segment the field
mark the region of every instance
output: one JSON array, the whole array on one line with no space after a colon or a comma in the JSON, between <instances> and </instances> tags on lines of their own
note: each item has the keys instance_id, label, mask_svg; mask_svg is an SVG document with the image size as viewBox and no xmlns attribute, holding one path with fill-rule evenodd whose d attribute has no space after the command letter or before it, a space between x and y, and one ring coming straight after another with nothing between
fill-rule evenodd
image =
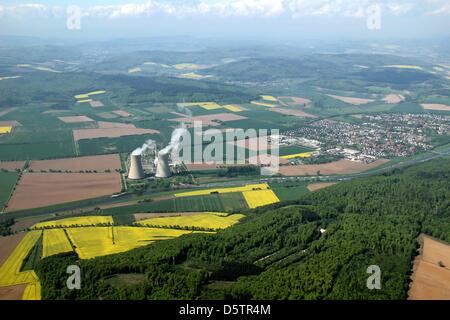
<instances>
[{"instance_id":1,"label":"field","mask_svg":"<svg viewBox=\"0 0 450 320\"><path fill-rule=\"evenodd\" d=\"M288 159L286 160L297 158L310 158L314 152L306 152L302 153L294 154L282 156L279 158L284 159Z\"/></svg>"},{"instance_id":2,"label":"field","mask_svg":"<svg viewBox=\"0 0 450 320\"><path fill-rule=\"evenodd\" d=\"M51 170L56 171L68 171L72 172L91 171L96 171L103 172L106 170L114 171L121 168L121 165L119 155L115 154L110 155L90 156L85 157L71 158L59 159L51 160L31 161L29 167L30 170L37 172L43 170L47 171Z\"/></svg>"},{"instance_id":3,"label":"field","mask_svg":"<svg viewBox=\"0 0 450 320\"><path fill-rule=\"evenodd\" d=\"M279 108L271 108L270 111L276 112L284 115L293 116L304 118L316 118L316 116L312 115L300 110L296 110Z\"/></svg>"},{"instance_id":4,"label":"field","mask_svg":"<svg viewBox=\"0 0 450 320\"><path fill-rule=\"evenodd\" d=\"M383 100L385 103L390 104L397 104L404 101L405 99L406 98L402 95L394 94L388 94Z\"/></svg>"},{"instance_id":5,"label":"field","mask_svg":"<svg viewBox=\"0 0 450 320\"><path fill-rule=\"evenodd\" d=\"M38 285L39 281L34 271L27 271L21 272L21 266L30 251L41 236L41 231L30 231L25 236L8 258L6 262L1 265L0 270L0 287L5 287L23 284L27 284L23 295L23 299L34 300L40 300L40 286Z\"/></svg>"},{"instance_id":6,"label":"field","mask_svg":"<svg viewBox=\"0 0 450 320\"><path fill-rule=\"evenodd\" d=\"M240 187L222 188L212 189L193 191L178 193L175 194L175 197L187 197L205 195L213 194L232 193L248 191L261 190L269 189L269 186L266 184L250 184L252 185L248 185Z\"/></svg>"},{"instance_id":7,"label":"field","mask_svg":"<svg viewBox=\"0 0 450 320\"><path fill-rule=\"evenodd\" d=\"M286 104L288 106L296 106L300 105L305 107L309 107L309 105L313 102L310 100L305 98L297 97L279 97L282 103Z\"/></svg>"},{"instance_id":8,"label":"field","mask_svg":"<svg viewBox=\"0 0 450 320\"><path fill-rule=\"evenodd\" d=\"M22 284L20 285L11 286L5 287L0 287L0 301L5 300L21 300L23 296L23 294L27 285L26 284Z\"/></svg>"},{"instance_id":9,"label":"field","mask_svg":"<svg viewBox=\"0 0 450 320\"><path fill-rule=\"evenodd\" d=\"M130 128L100 128L98 129L74 129L73 134L74 140L77 141L84 139L107 138L115 138L119 137L137 135L153 134L157 134L160 132L152 129Z\"/></svg>"},{"instance_id":10,"label":"field","mask_svg":"<svg viewBox=\"0 0 450 320\"><path fill-rule=\"evenodd\" d=\"M65 123L79 123L87 122L91 122L95 121L86 116L66 116L64 117L58 117L58 119Z\"/></svg>"},{"instance_id":11,"label":"field","mask_svg":"<svg viewBox=\"0 0 450 320\"><path fill-rule=\"evenodd\" d=\"M11 133L12 129L12 126L0 126L0 134L7 134Z\"/></svg>"},{"instance_id":12,"label":"field","mask_svg":"<svg viewBox=\"0 0 450 320\"><path fill-rule=\"evenodd\" d=\"M350 174L363 172L368 170L373 169L389 161L385 159L381 159L369 164L358 162L351 161L347 160L341 160L330 163L325 164L311 165L302 165L284 166L280 166L279 173L286 176L312 176L317 175L318 171L322 175L345 174Z\"/></svg>"},{"instance_id":13,"label":"field","mask_svg":"<svg viewBox=\"0 0 450 320\"><path fill-rule=\"evenodd\" d=\"M361 105L370 103L375 101L376 100L370 99L356 98L352 97L348 97L333 95L328 95L328 96L340 101L350 104L355 105Z\"/></svg>"},{"instance_id":14,"label":"field","mask_svg":"<svg viewBox=\"0 0 450 320\"><path fill-rule=\"evenodd\" d=\"M450 300L450 245L430 237L424 235L420 237L422 242L421 251L421 255L418 256L415 261L413 270L412 281L408 295L408 299L413 300Z\"/></svg>"},{"instance_id":15,"label":"field","mask_svg":"<svg viewBox=\"0 0 450 320\"><path fill-rule=\"evenodd\" d=\"M0 266L2 266L20 242L21 242L25 235L25 233L18 233L20 234L16 234L4 237L0 237Z\"/></svg>"},{"instance_id":16,"label":"field","mask_svg":"<svg viewBox=\"0 0 450 320\"><path fill-rule=\"evenodd\" d=\"M309 191L313 192L319 190L335 185L337 183L330 183L325 182L321 183L313 183L308 185L307 187Z\"/></svg>"},{"instance_id":17,"label":"field","mask_svg":"<svg viewBox=\"0 0 450 320\"><path fill-rule=\"evenodd\" d=\"M19 174L15 172L0 172L0 211L1 213L2 209L7 203L9 199L17 180L19 176Z\"/></svg>"},{"instance_id":18,"label":"field","mask_svg":"<svg viewBox=\"0 0 450 320\"><path fill-rule=\"evenodd\" d=\"M280 201L276 194L271 190L259 190L257 191L245 191L244 190L243 195L248 204L249 208L255 208L275 203L280 202Z\"/></svg>"},{"instance_id":19,"label":"field","mask_svg":"<svg viewBox=\"0 0 450 320\"><path fill-rule=\"evenodd\" d=\"M113 111L113 113L118 115L122 117L130 117L133 115L128 112L123 110L115 110L117 111Z\"/></svg>"},{"instance_id":20,"label":"field","mask_svg":"<svg viewBox=\"0 0 450 320\"><path fill-rule=\"evenodd\" d=\"M224 105L223 107L228 110L234 112L240 112L248 110L244 108L239 105Z\"/></svg>"},{"instance_id":21,"label":"field","mask_svg":"<svg viewBox=\"0 0 450 320\"><path fill-rule=\"evenodd\" d=\"M81 217L75 217L49 221L39 223L33 226L33 229L51 228L72 227L90 226L109 225L113 225L113 220L111 216L83 216Z\"/></svg>"},{"instance_id":22,"label":"field","mask_svg":"<svg viewBox=\"0 0 450 320\"><path fill-rule=\"evenodd\" d=\"M219 114L205 115L201 116L189 117L184 117L180 118L170 119L170 121L185 123L189 124L194 125L194 122L202 122L203 127L204 126L217 126L221 124L218 122L228 122L233 121L244 120L248 118L239 115L228 113L221 113Z\"/></svg>"},{"instance_id":23,"label":"field","mask_svg":"<svg viewBox=\"0 0 450 320\"><path fill-rule=\"evenodd\" d=\"M426 110L444 111L450 111L450 107L449 105L441 104L422 104L422 107Z\"/></svg>"},{"instance_id":24,"label":"field","mask_svg":"<svg viewBox=\"0 0 450 320\"><path fill-rule=\"evenodd\" d=\"M113 216L140 213L157 213L190 212L235 212L244 208L248 208L246 202L241 193L235 193L215 194L200 196L189 196L163 200L120 207L108 208L104 210L104 214L113 215Z\"/></svg>"},{"instance_id":25,"label":"field","mask_svg":"<svg viewBox=\"0 0 450 320\"><path fill-rule=\"evenodd\" d=\"M53 229L51 230L45 230L43 233L43 247L42 258L44 258L61 253L70 252L72 251L72 247L63 229Z\"/></svg>"},{"instance_id":26,"label":"field","mask_svg":"<svg viewBox=\"0 0 450 320\"><path fill-rule=\"evenodd\" d=\"M8 204L8 212L48 206L108 195L113 194L121 190L120 174L116 173L108 173L82 174L76 173L24 173L21 178L13 195Z\"/></svg>"},{"instance_id":27,"label":"field","mask_svg":"<svg viewBox=\"0 0 450 320\"><path fill-rule=\"evenodd\" d=\"M96 227L74 228L66 229L71 241L76 248L76 252L81 259L89 259L101 256L128 251L138 247L147 245L155 241L162 240L166 240L186 234L192 233L192 231L155 228L121 227Z\"/></svg>"},{"instance_id":28,"label":"field","mask_svg":"<svg viewBox=\"0 0 450 320\"><path fill-rule=\"evenodd\" d=\"M167 217L158 217L145 219L140 221L134 224L142 226L165 227L173 227L188 228L219 229L224 229L229 227L233 225L237 222L244 217L244 215L238 214L229 215L225 214L210 212L201 213L192 215L188 215Z\"/></svg>"}]
</instances>

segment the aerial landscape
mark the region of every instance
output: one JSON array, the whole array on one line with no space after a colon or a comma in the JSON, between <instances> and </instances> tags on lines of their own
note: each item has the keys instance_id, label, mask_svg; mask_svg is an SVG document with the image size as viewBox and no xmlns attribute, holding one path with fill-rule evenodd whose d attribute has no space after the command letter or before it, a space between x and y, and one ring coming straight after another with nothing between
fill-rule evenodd
<instances>
[{"instance_id":1,"label":"aerial landscape","mask_svg":"<svg viewBox=\"0 0 450 320\"><path fill-rule=\"evenodd\" d=\"M448 1L410 2L408 6L393 2L317 1L191 1L182 4L166 1L113 4L98 0L71 6L4 1L0 6L0 300L450 300L450 18ZM301 28L311 19L329 21L312 33ZM381 8L381 26L368 19ZM284 29L298 22L299 31ZM222 32L226 22L233 24L227 32ZM160 22L162 29L150 28Z\"/></svg>"}]
</instances>

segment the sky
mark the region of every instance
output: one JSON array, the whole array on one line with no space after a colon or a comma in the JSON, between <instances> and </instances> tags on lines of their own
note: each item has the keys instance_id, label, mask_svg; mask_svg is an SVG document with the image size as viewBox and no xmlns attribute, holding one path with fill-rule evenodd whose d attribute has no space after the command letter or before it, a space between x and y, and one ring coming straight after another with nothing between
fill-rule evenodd
<instances>
[{"instance_id":1,"label":"sky","mask_svg":"<svg viewBox=\"0 0 450 320\"><path fill-rule=\"evenodd\" d=\"M244 0L106 0L84 1L51 0L47 1L24 1L0 0L0 35L35 36L49 38L100 38L104 39L130 37L181 36L214 37L240 37L298 39L306 39L321 38L325 39L404 38L420 38L450 36L450 0Z\"/></svg>"}]
</instances>

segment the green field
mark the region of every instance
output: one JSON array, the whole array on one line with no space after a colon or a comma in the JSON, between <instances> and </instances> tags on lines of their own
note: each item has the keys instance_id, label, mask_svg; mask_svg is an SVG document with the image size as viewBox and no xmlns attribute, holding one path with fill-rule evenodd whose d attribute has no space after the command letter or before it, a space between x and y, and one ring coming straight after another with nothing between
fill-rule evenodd
<instances>
[{"instance_id":1,"label":"green field","mask_svg":"<svg viewBox=\"0 0 450 320\"><path fill-rule=\"evenodd\" d=\"M117 215L125 215L135 213L160 212L201 212L205 211L226 212L236 212L241 210L247 208L246 202L241 193L229 193L231 194L226 194L202 196L177 198L152 202L145 202L140 204L122 207L111 208L103 210L103 214L116 216Z\"/></svg>"},{"instance_id":2,"label":"green field","mask_svg":"<svg viewBox=\"0 0 450 320\"><path fill-rule=\"evenodd\" d=\"M15 172L0 172L0 209L1 209L6 205L8 201L12 191L16 183L19 176L19 173Z\"/></svg>"},{"instance_id":3,"label":"green field","mask_svg":"<svg viewBox=\"0 0 450 320\"><path fill-rule=\"evenodd\" d=\"M276 194L280 200L281 201L287 201L296 200L300 199L303 196L311 192L306 188L309 183L291 184L282 184L274 183L276 184L271 184L271 188Z\"/></svg>"}]
</instances>

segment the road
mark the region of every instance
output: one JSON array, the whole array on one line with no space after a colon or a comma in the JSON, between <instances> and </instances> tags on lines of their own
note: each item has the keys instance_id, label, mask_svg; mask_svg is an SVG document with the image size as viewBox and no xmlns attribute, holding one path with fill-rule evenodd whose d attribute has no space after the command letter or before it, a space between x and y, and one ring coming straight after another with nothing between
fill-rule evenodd
<instances>
[{"instance_id":1,"label":"road","mask_svg":"<svg viewBox=\"0 0 450 320\"><path fill-rule=\"evenodd\" d=\"M345 181L377 175L391 171L395 169L399 169L429 161L438 158L450 155L450 145L439 151L430 151L430 152L412 159L407 160L390 165L377 169L373 169L369 171L355 174L345 175L322 176L306 177L291 177L287 176L277 177L262 177L257 179L233 181L228 181L202 184L190 187L194 189L204 188L202 189L212 188L235 187L250 184L277 182L285 182L289 181L296 182L305 182L330 181L334 182ZM72 211L82 211L87 212L92 211L97 207L102 207L114 205L118 206L125 203L139 200L132 194L127 194L119 198L114 198L106 197L95 200L88 204L79 205L75 204L45 212L46 214L53 213L66 213ZM19 212L7 214L8 218L24 218L30 216L36 216L43 215L44 213L36 213ZM155 196L156 194L149 191L142 196Z\"/></svg>"}]
</instances>

